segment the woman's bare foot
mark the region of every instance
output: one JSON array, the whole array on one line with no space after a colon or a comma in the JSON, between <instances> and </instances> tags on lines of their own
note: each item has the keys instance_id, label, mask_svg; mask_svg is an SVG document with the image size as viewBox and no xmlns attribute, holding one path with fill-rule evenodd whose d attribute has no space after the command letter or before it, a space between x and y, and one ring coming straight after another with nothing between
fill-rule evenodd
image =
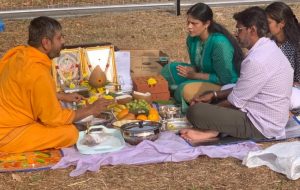
<instances>
[{"instance_id":1,"label":"woman's bare foot","mask_svg":"<svg viewBox=\"0 0 300 190\"><path fill-rule=\"evenodd\" d=\"M203 141L208 140L214 138L218 136L219 132L210 130L205 130L205 131L197 129L191 128L184 128L179 131L181 137L187 141L190 142L196 143L200 141Z\"/></svg>"}]
</instances>

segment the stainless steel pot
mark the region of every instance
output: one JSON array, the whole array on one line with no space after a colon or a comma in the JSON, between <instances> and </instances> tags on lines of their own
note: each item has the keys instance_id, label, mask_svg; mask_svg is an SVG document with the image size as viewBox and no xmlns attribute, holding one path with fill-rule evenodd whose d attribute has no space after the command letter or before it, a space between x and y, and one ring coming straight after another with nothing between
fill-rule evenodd
<instances>
[{"instance_id":1,"label":"stainless steel pot","mask_svg":"<svg viewBox=\"0 0 300 190\"><path fill-rule=\"evenodd\" d=\"M130 144L132 145L136 145L140 143L141 141L146 140L154 141L155 140L159 137L161 126L162 124L158 122L148 121L135 121L137 122L133 122L125 124L121 126L121 132L125 141Z\"/></svg>"}]
</instances>

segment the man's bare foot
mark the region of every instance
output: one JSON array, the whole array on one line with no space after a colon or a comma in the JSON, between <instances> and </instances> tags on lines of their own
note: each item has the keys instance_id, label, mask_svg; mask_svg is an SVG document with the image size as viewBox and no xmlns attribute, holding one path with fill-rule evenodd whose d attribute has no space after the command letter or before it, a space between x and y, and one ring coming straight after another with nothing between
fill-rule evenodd
<instances>
[{"instance_id":1,"label":"man's bare foot","mask_svg":"<svg viewBox=\"0 0 300 190\"><path fill-rule=\"evenodd\" d=\"M219 132L210 130L205 130L205 131L197 129L191 128L184 128L179 131L181 137L187 141L190 142L196 143L196 142L208 140L214 138L218 136Z\"/></svg>"}]
</instances>

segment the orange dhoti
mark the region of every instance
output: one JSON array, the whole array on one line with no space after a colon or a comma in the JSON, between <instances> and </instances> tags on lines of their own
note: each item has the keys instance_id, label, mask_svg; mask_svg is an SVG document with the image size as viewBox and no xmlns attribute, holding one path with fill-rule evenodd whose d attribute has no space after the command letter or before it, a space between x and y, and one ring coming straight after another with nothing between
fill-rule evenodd
<instances>
[{"instance_id":1,"label":"orange dhoti","mask_svg":"<svg viewBox=\"0 0 300 190\"><path fill-rule=\"evenodd\" d=\"M14 153L41 150L52 148L56 148L57 149L70 146L76 143L78 136L78 131L74 125L67 125L56 127L50 126L46 126L36 123L24 127L23 129L17 130L19 134L16 134L12 131L6 136L0 140L0 152L9 152ZM12 129L15 130L17 129Z\"/></svg>"}]
</instances>

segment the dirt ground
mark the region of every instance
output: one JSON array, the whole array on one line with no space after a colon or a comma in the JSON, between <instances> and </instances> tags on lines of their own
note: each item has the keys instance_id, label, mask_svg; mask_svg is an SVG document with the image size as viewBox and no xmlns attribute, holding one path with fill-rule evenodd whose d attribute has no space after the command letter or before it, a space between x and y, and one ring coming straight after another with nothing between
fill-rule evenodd
<instances>
[{"instance_id":1,"label":"dirt ground","mask_svg":"<svg viewBox=\"0 0 300 190\"><path fill-rule=\"evenodd\" d=\"M298 189L300 186L300 181L290 181L284 176L274 172L266 167L262 167L250 169L242 165L241 161L232 158L220 159L212 159L205 156L201 156L191 161L176 163L151 164L138 166L129 165L113 166L104 166L96 173L89 172L81 176L72 178L69 174L73 168L58 170L41 171L26 173L18 173L20 179L14 180L12 174L8 173L0 174L0 189L188 189L192 190L199 189ZM80 17L73 17L57 18L62 23L66 37L67 45L86 43L105 42L110 42L121 49L160 49L169 55L172 60L188 60L185 44L186 30L185 31L186 19L184 12L181 16L175 17L172 11L159 10L113 13L103 13L96 15ZM20 44L25 44L27 39L27 27L30 20L4 20L6 27L5 32L0 32L0 55L2 56L8 49ZM232 18L234 12L244 9L246 7L227 7L225 8L214 8L215 19L224 25L231 31L233 31L235 24ZM300 21L300 4L292 5L292 7ZM264 148L271 144L263 144Z\"/></svg>"}]
</instances>

